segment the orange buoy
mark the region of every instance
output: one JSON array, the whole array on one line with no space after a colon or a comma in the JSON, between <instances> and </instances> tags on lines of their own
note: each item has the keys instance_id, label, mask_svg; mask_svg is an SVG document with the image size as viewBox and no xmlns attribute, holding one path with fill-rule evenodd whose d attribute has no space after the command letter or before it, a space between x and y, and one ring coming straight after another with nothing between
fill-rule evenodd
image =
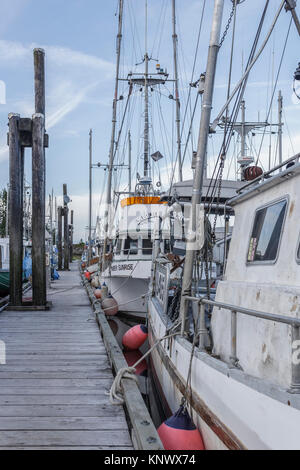
<instances>
[{"instance_id":1,"label":"orange buoy","mask_svg":"<svg viewBox=\"0 0 300 470\"><path fill-rule=\"evenodd\" d=\"M110 295L102 301L102 308L104 311L105 315L110 316L115 316L118 312L119 309L117 301Z\"/></svg>"},{"instance_id":2,"label":"orange buoy","mask_svg":"<svg viewBox=\"0 0 300 470\"><path fill-rule=\"evenodd\" d=\"M102 298L101 291L100 289L96 289L94 293L95 296L98 300Z\"/></svg>"},{"instance_id":3,"label":"orange buoy","mask_svg":"<svg viewBox=\"0 0 300 470\"><path fill-rule=\"evenodd\" d=\"M86 279L89 281L91 280L91 275L87 270L84 274Z\"/></svg>"},{"instance_id":4,"label":"orange buoy","mask_svg":"<svg viewBox=\"0 0 300 470\"><path fill-rule=\"evenodd\" d=\"M128 351L124 353L124 356L129 367L133 367L143 356L142 352L138 350L136 351ZM143 376L147 376L148 372L148 365L146 360L144 359L136 368L136 375Z\"/></svg>"},{"instance_id":5,"label":"orange buoy","mask_svg":"<svg viewBox=\"0 0 300 470\"><path fill-rule=\"evenodd\" d=\"M83 271L86 267L86 263L84 262L83 261L82 266L81 264Z\"/></svg>"},{"instance_id":6,"label":"orange buoy","mask_svg":"<svg viewBox=\"0 0 300 470\"><path fill-rule=\"evenodd\" d=\"M137 350L144 344L148 337L148 329L146 326L142 325L136 325L125 333L123 337L122 342L123 345L126 350L133 351Z\"/></svg>"},{"instance_id":7,"label":"orange buoy","mask_svg":"<svg viewBox=\"0 0 300 470\"><path fill-rule=\"evenodd\" d=\"M201 434L192 421L187 410L182 406L175 414L161 425L158 430L158 433L163 444L165 450L205 450L205 448Z\"/></svg>"}]
</instances>

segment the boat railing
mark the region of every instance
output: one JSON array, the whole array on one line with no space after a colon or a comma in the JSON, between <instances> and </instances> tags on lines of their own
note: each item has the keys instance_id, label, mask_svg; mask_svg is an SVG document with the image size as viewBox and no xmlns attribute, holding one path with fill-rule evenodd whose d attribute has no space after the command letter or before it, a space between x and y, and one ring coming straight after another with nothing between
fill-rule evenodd
<instances>
[{"instance_id":1,"label":"boat railing","mask_svg":"<svg viewBox=\"0 0 300 470\"><path fill-rule=\"evenodd\" d=\"M278 165L274 167L270 170L264 173L255 179L250 182L249 182L237 190L237 193L240 194L251 186L272 177L276 171L282 171L284 166L288 168L289 164L291 169L294 163L295 164L299 162L300 158L300 153L298 153L298 154L292 157Z\"/></svg>"},{"instance_id":2,"label":"boat railing","mask_svg":"<svg viewBox=\"0 0 300 470\"><path fill-rule=\"evenodd\" d=\"M300 319L281 315L268 313L215 301L200 297L185 296L183 301L197 303L199 311L199 350L202 352L206 352L205 342L207 337L206 318L205 306L209 306L214 308L227 310L231 312L231 351L230 362L232 367L240 369L237 351L237 320L238 314L240 314L256 318L283 324L290 326L292 330L292 349L291 353L292 359L292 377L290 389L290 393L300 393L300 361L297 357L297 351L300 346ZM182 323L182 334L185 334L185 320Z\"/></svg>"}]
</instances>

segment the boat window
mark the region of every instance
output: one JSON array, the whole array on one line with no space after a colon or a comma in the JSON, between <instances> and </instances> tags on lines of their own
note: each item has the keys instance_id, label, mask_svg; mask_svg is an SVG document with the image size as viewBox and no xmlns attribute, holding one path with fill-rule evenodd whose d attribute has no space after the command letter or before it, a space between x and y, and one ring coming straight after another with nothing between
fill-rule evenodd
<instances>
[{"instance_id":1,"label":"boat window","mask_svg":"<svg viewBox=\"0 0 300 470\"><path fill-rule=\"evenodd\" d=\"M118 256L121 252L122 246L122 239L118 239L117 241L116 248L116 253Z\"/></svg>"},{"instance_id":2,"label":"boat window","mask_svg":"<svg viewBox=\"0 0 300 470\"><path fill-rule=\"evenodd\" d=\"M142 251L143 255L148 255L152 253L152 245L153 247L152 240L150 239L143 239L143 249Z\"/></svg>"},{"instance_id":3,"label":"boat window","mask_svg":"<svg viewBox=\"0 0 300 470\"><path fill-rule=\"evenodd\" d=\"M300 263L300 241L299 244L297 254L297 259Z\"/></svg>"},{"instance_id":4,"label":"boat window","mask_svg":"<svg viewBox=\"0 0 300 470\"><path fill-rule=\"evenodd\" d=\"M126 239L125 241L124 250L124 254L127 255L129 254L134 255L138 254L138 241L136 240Z\"/></svg>"},{"instance_id":5,"label":"boat window","mask_svg":"<svg viewBox=\"0 0 300 470\"><path fill-rule=\"evenodd\" d=\"M2 248L0 245L0 269L2 269Z\"/></svg>"},{"instance_id":6,"label":"boat window","mask_svg":"<svg viewBox=\"0 0 300 470\"><path fill-rule=\"evenodd\" d=\"M255 219L248 252L248 263L259 262L275 262L277 257L282 230L287 206L287 200L283 200L263 208L257 211Z\"/></svg>"}]
</instances>

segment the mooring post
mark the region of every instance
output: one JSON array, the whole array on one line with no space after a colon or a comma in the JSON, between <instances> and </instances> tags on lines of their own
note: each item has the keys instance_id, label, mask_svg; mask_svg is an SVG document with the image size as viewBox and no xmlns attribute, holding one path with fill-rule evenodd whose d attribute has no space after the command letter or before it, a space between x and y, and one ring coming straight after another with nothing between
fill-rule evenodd
<instances>
[{"instance_id":1,"label":"mooring post","mask_svg":"<svg viewBox=\"0 0 300 470\"><path fill-rule=\"evenodd\" d=\"M32 210L33 214L32 227L32 268L33 290L33 306L45 306L47 301L46 296L47 287L46 284L46 264L45 233L45 205L46 199L45 176L45 151L44 147L45 127L45 51L42 49L34 49L34 70L35 92L35 113L33 117L32 130Z\"/></svg>"},{"instance_id":2,"label":"mooring post","mask_svg":"<svg viewBox=\"0 0 300 470\"><path fill-rule=\"evenodd\" d=\"M68 203L67 186L65 183L63 186L64 206L64 270L67 271L69 270L69 258L70 254L69 243L69 226L68 219L69 214Z\"/></svg>"},{"instance_id":3,"label":"mooring post","mask_svg":"<svg viewBox=\"0 0 300 470\"><path fill-rule=\"evenodd\" d=\"M63 213L63 209L60 205L57 210L58 224L57 240L58 256L58 270L60 270L61 272L63 265L63 258L62 239L62 223Z\"/></svg>"},{"instance_id":4,"label":"mooring post","mask_svg":"<svg viewBox=\"0 0 300 470\"><path fill-rule=\"evenodd\" d=\"M73 245L74 227L74 212L72 209L71 213L71 217L70 234L70 261L72 264L73 258Z\"/></svg>"},{"instance_id":5,"label":"mooring post","mask_svg":"<svg viewBox=\"0 0 300 470\"><path fill-rule=\"evenodd\" d=\"M45 200L46 196L45 191L45 155L44 148L45 120L43 114L34 114L33 119L32 160L32 210L33 214L32 223L32 271L33 303L34 306L42 306L46 305L46 261L45 238Z\"/></svg>"},{"instance_id":6,"label":"mooring post","mask_svg":"<svg viewBox=\"0 0 300 470\"><path fill-rule=\"evenodd\" d=\"M10 256L10 304L13 306L21 306L22 300L23 244L23 184L24 150L20 147L19 126L20 116L17 114L9 114L9 157L10 179L9 202L9 208L10 212L9 216Z\"/></svg>"}]
</instances>

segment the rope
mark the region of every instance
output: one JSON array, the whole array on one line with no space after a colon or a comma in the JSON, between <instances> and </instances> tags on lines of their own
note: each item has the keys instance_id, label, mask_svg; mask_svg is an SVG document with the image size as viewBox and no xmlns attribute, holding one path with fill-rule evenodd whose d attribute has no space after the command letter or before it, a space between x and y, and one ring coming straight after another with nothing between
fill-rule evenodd
<instances>
[{"instance_id":1,"label":"rope","mask_svg":"<svg viewBox=\"0 0 300 470\"><path fill-rule=\"evenodd\" d=\"M178 332L177 333L169 334L156 341L156 343L131 367L125 367L120 369L117 374L111 388L109 393L110 399L111 404L117 406L124 405L122 382L123 379L127 379L134 380L138 385L138 379L136 375L136 367L150 355L154 349L156 349L161 342L167 339L172 338L182 333ZM170 331L179 326L181 322L177 323Z\"/></svg>"}]
</instances>

